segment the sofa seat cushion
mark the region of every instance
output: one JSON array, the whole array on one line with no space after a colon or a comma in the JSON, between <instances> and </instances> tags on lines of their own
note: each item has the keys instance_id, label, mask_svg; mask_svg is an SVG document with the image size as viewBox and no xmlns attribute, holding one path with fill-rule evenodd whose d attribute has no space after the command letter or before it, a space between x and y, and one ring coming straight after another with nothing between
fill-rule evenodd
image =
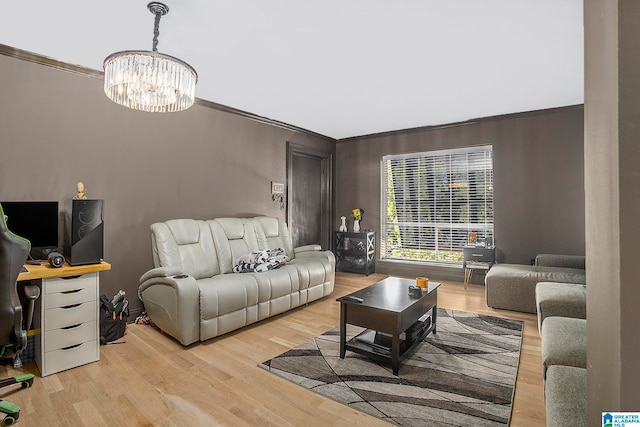
<instances>
[{"instance_id":1,"label":"sofa seat cushion","mask_svg":"<svg viewBox=\"0 0 640 427\"><path fill-rule=\"evenodd\" d=\"M582 368L586 368L587 346L587 332L585 319L579 319L560 317L547 317L542 324L542 350L543 376L546 377L546 373L549 367L555 365L570 366Z\"/></svg>"},{"instance_id":2,"label":"sofa seat cushion","mask_svg":"<svg viewBox=\"0 0 640 427\"><path fill-rule=\"evenodd\" d=\"M586 319L586 285L551 282L538 282L535 289L539 332L542 333L542 325L545 318L554 316Z\"/></svg>"},{"instance_id":3,"label":"sofa seat cushion","mask_svg":"<svg viewBox=\"0 0 640 427\"><path fill-rule=\"evenodd\" d=\"M241 275L230 273L199 280L197 282L200 292L200 315L202 320L206 320L252 306L258 305L259 293L258 284L254 278L249 275Z\"/></svg>"},{"instance_id":4,"label":"sofa seat cushion","mask_svg":"<svg viewBox=\"0 0 640 427\"><path fill-rule=\"evenodd\" d=\"M545 403L547 427L581 427L589 425L587 421L587 369L568 366L551 366L548 370L545 385Z\"/></svg>"},{"instance_id":5,"label":"sofa seat cushion","mask_svg":"<svg viewBox=\"0 0 640 427\"><path fill-rule=\"evenodd\" d=\"M319 255L314 257L303 257L292 260L289 264L297 269L301 284L300 288L304 289L327 283L334 275L334 266L326 256Z\"/></svg>"},{"instance_id":6,"label":"sofa seat cushion","mask_svg":"<svg viewBox=\"0 0 640 427\"><path fill-rule=\"evenodd\" d=\"M538 282L556 282L582 284L586 284L586 277L585 270L571 268L539 266L512 264L497 264L490 269L485 278L486 303L490 307L532 313L536 313L535 287Z\"/></svg>"},{"instance_id":7,"label":"sofa seat cushion","mask_svg":"<svg viewBox=\"0 0 640 427\"><path fill-rule=\"evenodd\" d=\"M241 273L235 274L241 277L245 276L249 277L258 284L258 302L264 302L290 294L298 290L299 286L298 272L294 266L286 265L279 268L265 272L247 273Z\"/></svg>"}]
</instances>

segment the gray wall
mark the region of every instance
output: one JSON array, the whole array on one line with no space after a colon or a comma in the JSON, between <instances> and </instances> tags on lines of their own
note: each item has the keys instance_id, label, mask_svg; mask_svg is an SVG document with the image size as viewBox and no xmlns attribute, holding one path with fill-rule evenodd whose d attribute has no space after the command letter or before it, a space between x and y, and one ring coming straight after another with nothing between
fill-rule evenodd
<instances>
[{"instance_id":1,"label":"gray wall","mask_svg":"<svg viewBox=\"0 0 640 427\"><path fill-rule=\"evenodd\" d=\"M638 331L640 289L637 271L640 235L640 129L637 124L640 113L640 26L640 3L635 0L619 0L604 2L596 0L585 0L585 159L587 258L587 305L588 417L591 425L599 425L603 411L638 411L640 391L640 335Z\"/></svg>"},{"instance_id":2,"label":"gray wall","mask_svg":"<svg viewBox=\"0 0 640 427\"><path fill-rule=\"evenodd\" d=\"M65 201L75 195L75 182L84 181L88 198L104 199L105 240L104 259L112 264L112 270L101 275L101 292L113 295L119 288L126 291L133 309L142 308L136 296L139 277L152 266L149 225L154 222L175 218L211 218L225 216L269 215L286 218L278 203L271 201L270 181L286 182L286 142L291 141L334 153L336 142L262 123L207 107L197 105L184 112L167 114L151 114L120 107L104 96L101 79L88 77L9 57L0 56L0 200L58 200L62 211Z\"/></svg>"},{"instance_id":3,"label":"gray wall","mask_svg":"<svg viewBox=\"0 0 640 427\"><path fill-rule=\"evenodd\" d=\"M527 263L538 253L584 254L583 106L579 105L472 121L450 126L427 128L342 140L337 144L336 199L335 227L339 227L341 214L349 217L350 209L357 207L365 208L365 214L361 226L379 232L380 214L380 160L383 155L445 149L468 146L492 144L494 155L494 197L496 254L498 262ZM462 279L462 270L378 262L376 272L412 276L419 273L442 279Z\"/></svg>"}]
</instances>

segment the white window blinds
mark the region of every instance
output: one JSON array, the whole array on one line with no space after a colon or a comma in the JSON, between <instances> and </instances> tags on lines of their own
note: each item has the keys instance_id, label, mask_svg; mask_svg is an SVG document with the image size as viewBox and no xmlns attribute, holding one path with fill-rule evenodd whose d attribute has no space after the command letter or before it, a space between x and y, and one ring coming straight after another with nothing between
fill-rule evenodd
<instances>
[{"instance_id":1,"label":"white window blinds","mask_svg":"<svg viewBox=\"0 0 640 427\"><path fill-rule=\"evenodd\" d=\"M475 232L479 242L493 243L493 178L491 146L479 146L469 148L383 156L381 163L381 218L380 259L458 263L462 262L462 249L468 242L469 233Z\"/></svg>"}]
</instances>

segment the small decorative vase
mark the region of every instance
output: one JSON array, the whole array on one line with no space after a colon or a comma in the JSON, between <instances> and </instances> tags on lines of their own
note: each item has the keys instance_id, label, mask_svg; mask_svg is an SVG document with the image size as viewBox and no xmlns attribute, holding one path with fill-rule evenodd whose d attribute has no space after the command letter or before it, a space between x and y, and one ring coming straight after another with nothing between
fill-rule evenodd
<instances>
[{"instance_id":1,"label":"small decorative vase","mask_svg":"<svg viewBox=\"0 0 640 427\"><path fill-rule=\"evenodd\" d=\"M341 217L342 224L340 225L339 230L341 232L347 232L346 220L346 216L341 216L340 219Z\"/></svg>"},{"instance_id":2,"label":"small decorative vase","mask_svg":"<svg viewBox=\"0 0 640 427\"><path fill-rule=\"evenodd\" d=\"M354 220L353 229L353 231L357 233L360 232L360 221L358 220Z\"/></svg>"}]
</instances>

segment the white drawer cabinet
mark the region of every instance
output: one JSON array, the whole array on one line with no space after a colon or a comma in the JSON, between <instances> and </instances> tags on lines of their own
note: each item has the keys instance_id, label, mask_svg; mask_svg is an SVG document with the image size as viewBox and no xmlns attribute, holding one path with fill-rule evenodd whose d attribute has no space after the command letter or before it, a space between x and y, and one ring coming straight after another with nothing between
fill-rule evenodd
<instances>
[{"instance_id":1,"label":"white drawer cabinet","mask_svg":"<svg viewBox=\"0 0 640 427\"><path fill-rule=\"evenodd\" d=\"M100 356L99 339L99 283L98 272L84 274L80 276L67 276L47 278L43 278L41 284L41 296L36 302L36 309L34 315L35 326L40 329L40 335L36 341L36 362L42 376L53 374L68 369L99 360Z\"/></svg>"}]
</instances>

